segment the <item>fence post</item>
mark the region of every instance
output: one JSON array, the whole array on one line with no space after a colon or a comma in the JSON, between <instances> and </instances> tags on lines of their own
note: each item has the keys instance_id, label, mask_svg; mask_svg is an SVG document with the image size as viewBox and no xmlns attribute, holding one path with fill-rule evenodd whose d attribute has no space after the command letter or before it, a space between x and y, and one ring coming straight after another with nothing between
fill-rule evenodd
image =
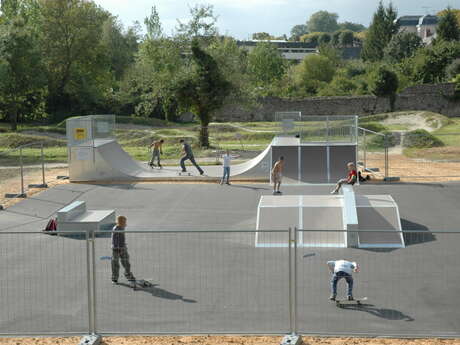
<instances>
[{"instance_id":1,"label":"fence post","mask_svg":"<svg viewBox=\"0 0 460 345\"><path fill-rule=\"evenodd\" d=\"M297 333L297 320L296 316L297 312L296 305L297 301L296 300L297 291L296 282L296 253L297 243L296 245L297 231L296 227L294 230L294 240L292 234L292 230L290 227L288 230L288 272L289 304L289 330L290 334L283 337L281 345L299 345L302 343L302 339ZM294 258L294 264L292 260L293 260Z\"/></svg>"},{"instance_id":2,"label":"fence post","mask_svg":"<svg viewBox=\"0 0 460 345\"><path fill-rule=\"evenodd\" d=\"M23 198L27 197L26 196L24 188L24 169L23 162L22 147L20 147L20 169L21 187L21 192L18 196L18 197Z\"/></svg>"},{"instance_id":3,"label":"fence post","mask_svg":"<svg viewBox=\"0 0 460 345\"><path fill-rule=\"evenodd\" d=\"M93 325L92 303L91 272L91 259L90 244L90 240L88 231L85 232L86 246L86 251L87 273L87 286L88 308L88 334L90 334L94 333L94 330L92 329Z\"/></svg>"},{"instance_id":4,"label":"fence post","mask_svg":"<svg viewBox=\"0 0 460 345\"><path fill-rule=\"evenodd\" d=\"M290 227L288 230L288 275L289 297L289 330L290 334L294 334L293 315L293 307L292 280L292 257L291 246L292 234L292 230Z\"/></svg>"},{"instance_id":5,"label":"fence post","mask_svg":"<svg viewBox=\"0 0 460 345\"><path fill-rule=\"evenodd\" d=\"M364 154L364 168L366 171L367 167L367 148L366 135L366 131L363 131L363 138Z\"/></svg>"},{"instance_id":6,"label":"fence post","mask_svg":"<svg viewBox=\"0 0 460 345\"><path fill-rule=\"evenodd\" d=\"M97 332L97 318L96 313L97 315L96 302L96 279L95 254L95 242L96 236L95 231L92 231L92 239L91 244L92 254L91 252L92 260L92 288L93 304L92 309L93 315L92 320L93 318L93 330L92 334L96 334Z\"/></svg>"},{"instance_id":7,"label":"fence post","mask_svg":"<svg viewBox=\"0 0 460 345\"><path fill-rule=\"evenodd\" d=\"M41 187L43 188L47 188L48 187L46 183L45 174L45 170L44 153L44 146L42 141L41 146L41 156L42 174L42 183Z\"/></svg>"}]
</instances>

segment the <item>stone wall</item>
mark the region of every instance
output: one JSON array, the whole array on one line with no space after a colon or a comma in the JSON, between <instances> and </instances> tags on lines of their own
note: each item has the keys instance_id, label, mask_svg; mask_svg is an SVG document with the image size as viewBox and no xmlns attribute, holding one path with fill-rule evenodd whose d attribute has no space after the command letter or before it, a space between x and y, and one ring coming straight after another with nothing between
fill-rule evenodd
<instances>
[{"instance_id":1,"label":"stone wall","mask_svg":"<svg viewBox=\"0 0 460 345\"><path fill-rule=\"evenodd\" d=\"M347 96L343 97L315 97L296 100L285 99L270 97L263 98L259 100L259 106L252 109L245 108L238 105L228 105L219 112L216 117L219 121L270 121L274 119L275 112L292 111L301 111L303 116L326 115L368 115L387 112L390 112L390 104L388 99L371 96ZM460 116L460 101L454 101L452 97L455 91L455 84L449 83L444 84L427 85L419 85L407 88L397 96L395 104L395 111L415 110L430 111L443 114L451 117Z\"/></svg>"}]
</instances>

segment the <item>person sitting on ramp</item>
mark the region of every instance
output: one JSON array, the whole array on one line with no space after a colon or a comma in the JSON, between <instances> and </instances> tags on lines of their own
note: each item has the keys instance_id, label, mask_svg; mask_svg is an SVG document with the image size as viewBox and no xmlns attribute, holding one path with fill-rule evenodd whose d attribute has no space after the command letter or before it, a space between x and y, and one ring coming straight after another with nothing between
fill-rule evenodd
<instances>
[{"instance_id":1,"label":"person sitting on ramp","mask_svg":"<svg viewBox=\"0 0 460 345\"><path fill-rule=\"evenodd\" d=\"M282 180L282 174L284 167L284 157L280 156L277 162L276 161L271 172L271 176L274 184L274 189L273 193L274 195L281 194L280 187Z\"/></svg>"},{"instance_id":2,"label":"person sitting on ramp","mask_svg":"<svg viewBox=\"0 0 460 345\"><path fill-rule=\"evenodd\" d=\"M127 225L127 218L123 216L118 216L116 225L113 229L112 236L112 259L111 263L112 273L112 283L117 284L118 282L120 265L119 262L121 259L121 263L124 268L125 272L125 276L127 280L131 283L135 282L135 278L132 273L130 267L129 256L126 244L125 234L120 231L124 231Z\"/></svg>"},{"instance_id":3,"label":"person sitting on ramp","mask_svg":"<svg viewBox=\"0 0 460 345\"><path fill-rule=\"evenodd\" d=\"M332 194L338 194L343 184L346 184L353 185L356 183L357 179L357 173L354 162L350 162L347 164L348 172L347 178L342 179L338 181L335 188L331 193Z\"/></svg>"},{"instance_id":4,"label":"person sitting on ramp","mask_svg":"<svg viewBox=\"0 0 460 345\"><path fill-rule=\"evenodd\" d=\"M183 155L180 161L180 165L183 173L185 173L186 172L185 161L188 160L194 165L201 175L205 174L204 173L204 172L201 168L196 162L194 158L193 152L191 147L190 144L186 143L185 140L181 139L180 142L182 146L182 151Z\"/></svg>"},{"instance_id":5,"label":"person sitting on ramp","mask_svg":"<svg viewBox=\"0 0 460 345\"><path fill-rule=\"evenodd\" d=\"M352 272L359 272L359 265L355 262L351 262L344 260L338 260L336 261L328 261L327 264L332 275L330 285L331 283L331 291L330 300L335 301L337 296L337 285L339 280L343 278L346 280L348 286L347 297L349 301L353 301L353 281Z\"/></svg>"},{"instance_id":6,"label":"person sitting on ramp","mask_svg":"<svg viewBox=\"0 0 460 345\"><path fill-rule=\"evenodd\" d=\"M164 154L163 153L162 148L164 141L163 139L160 140L155 141L150 145L150 149L153 149L151 159L149 163L149 164L151 167L155 167L154 161L156 157L157 159L157 163L159 168L162 168L162 166L160 162L160 155Z\"/></svg>"}]
</instances>

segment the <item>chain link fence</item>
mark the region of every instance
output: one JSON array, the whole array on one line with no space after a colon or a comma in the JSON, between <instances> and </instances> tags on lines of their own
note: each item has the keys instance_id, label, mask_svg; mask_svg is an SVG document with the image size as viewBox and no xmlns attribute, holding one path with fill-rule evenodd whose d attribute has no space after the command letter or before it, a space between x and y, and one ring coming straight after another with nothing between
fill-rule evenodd
<instances>
[{"instance_id":1,"label":"chain link fence","mask_svg":"<svg viewBox=\"0 0 460 345\"><path fill-rule=\"evenodd\" d=\"M122 266L117 286L112 284L111 251L110 233L61 233L57 236L23 232L1 232L0 269L3 278L0 283L0 335L51 335L96 333L104 335L117 334L276 334L299 333L330 335L427 336L433 337L460 336L460 303L457 298L460 275L458 244L460 232L404 231L405 249L375 249L337 248L323 245L325 236L331 238L326 243L333 243L336 236L343 236L344 230L331 231L287 230L258 232L276 242L285 241L285 247L255 247L256 231L126 231L131 270L137 279L150 282L151 286L133 289L125 278ZM329 300L331 276L326 262L340 259L355 261L360 265L360 272L353 274L354 281L353 294L355 299L367 297L361 304L347 304L339 308ZM345 280L338 283L338 299L347 296ZM358 236L370 231L360 230ZM314 244L315 238L322 240Z\"/></svg>"}]
</instances>

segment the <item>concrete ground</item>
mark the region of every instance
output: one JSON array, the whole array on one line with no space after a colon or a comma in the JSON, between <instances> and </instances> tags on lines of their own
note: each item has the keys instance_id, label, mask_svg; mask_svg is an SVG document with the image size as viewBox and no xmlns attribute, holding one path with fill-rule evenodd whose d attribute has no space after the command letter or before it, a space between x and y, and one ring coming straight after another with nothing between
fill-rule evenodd
<instances>
[{"instance_id":1,"label":"concrete ground","mask_svg":"<svg viewBox=\"0 0 460 345\"><path fill-rule=\"evenodd\" d=\"M128 217L129 229L142 231L127 235L133 273L140 279L149 279L155 286L141 291L134 291L124 285L112 286L110 279L110 261L103 258L111 255L110 240L102 236L95 241L97 328L100 333L147 333L151 332L210 333L285 333L289 331L288 248L254 248L257 204L261 195L271 194L271 187L265 184L222 186L211 184L140 184L109 186L99 185L68 184L53 188L0 212L0 271L3 277L0 281L0 333L86 332L88 325L87 267L86 254L90 249L82 239L44 235L39 232L58 209L75 200L85 200L89 209L111 209ZM423 184L365 185L356 187L355 192L363 194L391 194L399 205L403 228L423 231L406 236L407 248L396 250L372 250L321 248L299 248L297 255L297 327L300 332L329 334L371 333L385 335L458 335L460 327L460 302L457 298L460 276L459 254L460 234L451 233L433 234L435 230L455 232L460 221L458 209L460 183L446 184ZM325 261L342 258L358 261L362 271L355 275L355 296L370 298L360 309L353 305L341 310L328 301L330 283ZM285 194L325 194L331 188L327 186L284 187ZM341 294L345 287L341 282Z\"/></svg>"}]
</instances>

